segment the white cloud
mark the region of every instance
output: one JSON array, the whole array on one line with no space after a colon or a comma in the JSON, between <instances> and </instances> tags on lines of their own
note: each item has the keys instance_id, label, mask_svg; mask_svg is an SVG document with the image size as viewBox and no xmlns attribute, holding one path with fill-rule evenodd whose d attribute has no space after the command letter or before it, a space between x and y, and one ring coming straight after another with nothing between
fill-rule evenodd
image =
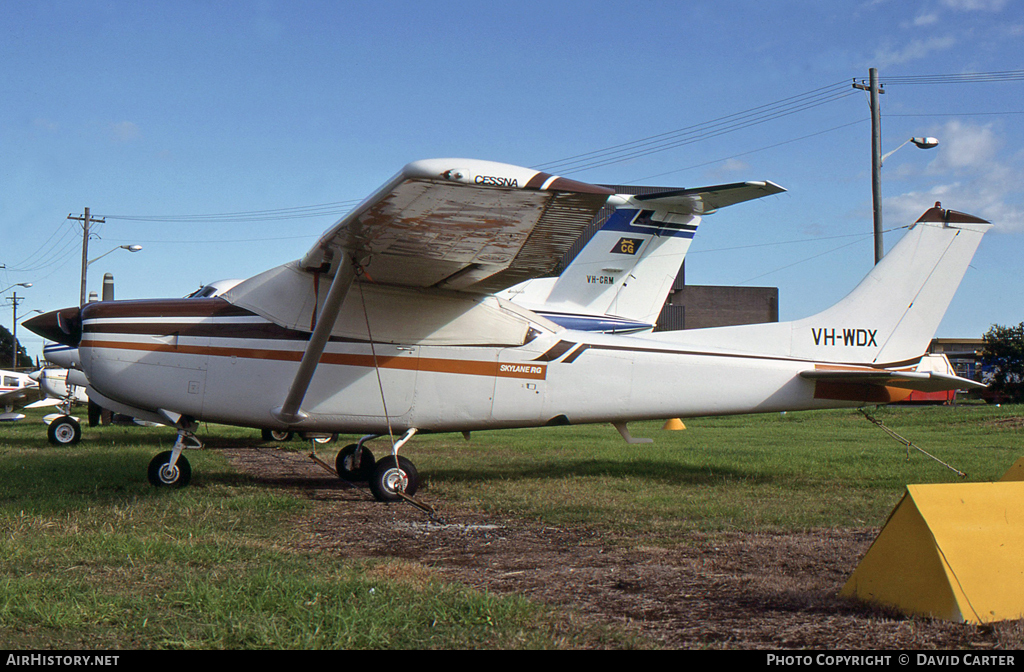
<instances>
[{"instance_id":1,"label":"white cloud","mask_svg":"<svg viewBox=\"0 0 1024 672\"><path fill-rule=\"evenodd\" d=\"M746 162L735 158L731 158L722 162L707 172L712 179L718 179L745 172L750 170L750 165Z\"/></svg>"},{"instance_id":2,"label":"white cloud","mask_svg":"<svg viewBox=\"0 0 1024 672\"><path fill-rule=\"evenodd\" d=\"M943 0L943 5L952 9L963 11L1000 11L1006 4L1006 0Z\"/></svg>"},{"instance_id":3,"label":"white cloud","mask_svg":"<svg viewBox=\"0 0 1024 672\"><path fill-rule=\"evenodd\" d=\"M934 174L971 170L983 169L991 164L998 151L1000 143L996 136L991 124L983 126L966 125L956 119L946 123L936 134L940 140L937 157L929 164L928 172Z\"/></svg>"},{"instance_id":4,"label":"white cloud","mask_svg":"<svg viewBox=\"0 0 1024 672\"><path fill-rule=\"evenodd\" d=\"M938 15L935 13L931 13L927 14L923 14L916 17L913 23L914 26L919 27L936 23L938 20Z\"/></svg>"},{"instance_id":5,"label":"white cloud","mask_svg":"<svg viewBox=\"0 0 1024 672\"><path fill-rule=\"evenodd\" d=\"M876 51L873 61L879 68L884 68L926 58L935 52L950 49L956 44L956 39L951 36L946 36L912 41L902 49L895 50L883 48Z\"/></svg>"},{"instance_id":6,"label":"white cloud","mask_svg":"<svg viewBox=\"0 0 1024 672\"><path fill-rule=\"evenodd\" d=\"M32 120L32 126L35 128L48 133L56 133L60 127L58 123L44 118L37 118Z\"/></svg>"},{"instance_id":7,"label":"white cloud","mask_svg":"<svg viewBox=\"0 0 1024 672\"><path fill-rule=\"evenodd\" d=\"M136 123L128 121L113 123L110 126L111 135L114 141L119 142L128 142L141 138L141 131Z\"/></svg>"},{"instance_id":8,"label":"white cloud","mask_svg":"<svg viewBox=\"0 0 1024 672\"><path fill-rule=\"evenodd\" d=\"M938 201L943 207L968 213L992 221L998 229L1007 232L1024 232L1024 200L1019 179L1020 168L1013 165L1022 161L1019 155L1004 161L999 155L1003 144L1001 138L991 125L975 126L951 120L934 133L940 138L940 154L928 167L927 174L949 180L924 190L911 191L885 200L886 219L894 224L906 224L913 221Z\"/></svg>"}]
</instances>

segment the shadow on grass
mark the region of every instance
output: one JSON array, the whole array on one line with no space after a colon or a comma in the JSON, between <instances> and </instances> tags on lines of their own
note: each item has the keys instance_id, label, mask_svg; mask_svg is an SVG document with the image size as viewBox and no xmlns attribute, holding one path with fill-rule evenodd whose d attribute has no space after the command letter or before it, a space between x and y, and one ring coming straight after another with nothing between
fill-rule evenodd
<instances>
[{"instance_id":1,"label":"shadow on grass","mask_svg":"<svg viewBox=\"0 0 1024 672\"><path fill-rule=\"evenodd\" d=\"M572 478L636 479L654 481L667 485L685 486L718 485L726 483L767 484L785 482L791 484L796 476L783 474L773 474L750 470L716 467L712 468L681 465L677 462L650 460L621 461L594 459L566 460L539 465L535 463L519 468L505 466L499 469L473 468L437 468L426 470L431 478L462 482L557 480Z\"/></svg>"}]
</instances>

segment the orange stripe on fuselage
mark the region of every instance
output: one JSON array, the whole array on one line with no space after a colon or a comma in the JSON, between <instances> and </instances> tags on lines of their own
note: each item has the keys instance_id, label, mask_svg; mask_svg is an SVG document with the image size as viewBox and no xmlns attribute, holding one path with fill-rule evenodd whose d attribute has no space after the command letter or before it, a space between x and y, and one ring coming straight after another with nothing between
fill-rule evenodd
<instances>
[{"instance_id":1,"label":"orange stripe on fuselage","mask_svg":"<svg viewBox=\"0 0 1024 672\"><path fill-rule=\"evenodd\" d=\"M533 363L515 364L484 361L417 357L413 356L385 356L377 355L376 366L382 368L496 377L505 377L541 380L546 379L546 365ZM300 362L303 352L268 349L181 345L92 340L82 340L80 348L100 348L147 352L162 352L187 355L225 357ZM320 359L320 364L374 368L376 359L371 355L324 353Z\"/></svg>"}]
</instances>

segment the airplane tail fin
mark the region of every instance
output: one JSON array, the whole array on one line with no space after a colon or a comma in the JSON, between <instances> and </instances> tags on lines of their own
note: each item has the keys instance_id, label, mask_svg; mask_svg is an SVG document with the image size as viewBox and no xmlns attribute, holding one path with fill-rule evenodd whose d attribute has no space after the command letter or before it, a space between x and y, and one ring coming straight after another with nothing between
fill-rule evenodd
<instances>
[{"instance_id":1,"label":"airplane tail fin","mask_svg":"<svg viewBox=\"0 0 1024 672\"><path fill-rule=\"evenodd\" d=\"M960 212L945 210L938 203L922 216L850 294L830 308L810 317L790 322L739 326L654 334L658 339L706 344L735 350L826 362L889 366L917 359L924 354L961 281L983 235L992 225L986 221Z\"/></svg>"},{"instance_id":2,"label":"airplane tail fin","mask_svg":"<svg viewBox=\"0 0 1024 672\"><path fill-rule=\"evenodd\" d=\"M774 183L765 181L663 191L635 196L618 195L616 209L571 263L554 282L545 302L545 309L556 312L599 315L620 318L652 329L660 313L703 216L722 207L786 191Z\"/></svg>"}]
</instances>

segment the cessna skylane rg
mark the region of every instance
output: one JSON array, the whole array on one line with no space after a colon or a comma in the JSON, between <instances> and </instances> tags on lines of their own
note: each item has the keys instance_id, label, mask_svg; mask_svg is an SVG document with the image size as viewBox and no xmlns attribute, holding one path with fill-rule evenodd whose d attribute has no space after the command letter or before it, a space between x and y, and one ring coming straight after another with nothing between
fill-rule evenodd
<instances>
[{"instance_id":1,"label":"cessna skylane rg","mask_svg":"<svg viewBox=\"0 0 1024 672\"><path fill-rule=\"evenodd\" d=\"M377 499L393 500L416 493L417 469L399 451L418 433L609 422L631 443L627 422L636 420L844 407L897 401L914 391L978 387L973 381L938 372L924 353L989 223L935 204L845 299L815 316L790 322L632 335L571 330L496 295L499 291L547 274L601 208L610 203L627 220L686 226L702 213L705 201L684 189L637 197L511 165L459 158L412 162L322 236L305 256L245 280L217 298L102 302L56 311L28 320L25 326L48 339L78 347L82 366L102 407L179 428L174 448L153 458L148 477L157 486L183 486L192 472L181 450L197 443L193 433L200 421L283 430L367 435L338 454L335 466L340 478L368 481ZM362 442L372 436L389 436L391 454L376 461Z\"/></svg>"}]
</instances>

